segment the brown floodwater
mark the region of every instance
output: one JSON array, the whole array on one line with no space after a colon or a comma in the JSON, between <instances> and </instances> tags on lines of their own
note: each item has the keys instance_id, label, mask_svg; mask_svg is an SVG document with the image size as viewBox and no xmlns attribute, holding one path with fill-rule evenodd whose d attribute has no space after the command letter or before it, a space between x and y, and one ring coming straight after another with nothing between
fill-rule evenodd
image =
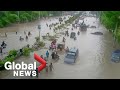
<instances>
[{"instance_id":1,"label":"brown floodwater","mask_svg":"<svg viewBox=\"0 0 120 90\"><path fill-rule=\"evenodd\" d=\"M60 55L60 60L56 61L56 62L49 57L49 62L53 62L54 69L51 73L50 70L47 74L44 69L39 75L39 79L116 79L120 78L120 72L119 67L120 69L120 63L114 63L110 61L112 51L119 48L119 45L117 45L114 47L113 48L113 43L114 41L112 37L112 34L107 31L104 26L103 26L99 23L99 19L97 19L93 17L85 17L84 19L86 24L90 25L91 26L96 26L96 28L88 28L87 31L81 31L79 37L77 34L77 40L74 41L74 40L69 37L64 37L66 38L65 47L77 47L79 50L79 55L77 59L75 64L72 65L64 63L64 59L65 53L64 51L60 52L59 50L58 54ZM39 32L37 27L40 23L42 27L41 30L41 36L42 36L49 32L52 35L54 35L53 30L46 27L46 23L49 23L47 24L58 22L58 19L54 18L49 18L51 19L44 20L44 19L40 21L39 20L31 23L27 23L16 25L12 25L14 26L4 28L0 30L0 36L1 34L0 41L1 42L4 40L7 44L7 48L3 51L6 52L14 48L14 49L18 49L28 44L28 42L31 46L35 41L35 39L34 38L39 35ZM4 71L0 71L0 78L3 79L38 79L34 77L33 78L29 77L13 77L13 73L12 71L2 70ZM31 63L35 61L33 56L34 52L29 56L30 57L21 57L18 59L14 61L18 63L19 63L23 61L27 63ZM24 40L23 41L19 41L19 36L25 37L24 32L24 31L29 32L27 31L31 31L32 35L29 37L28 41ZM46 56L45 55L45 53L47 49L41 49L42 50L35 51L37 54ZM58 35L59 37L57 43L62 42L62 39L63 35ZM101 32L104 34L102 35L96 35L90 34L95 32ZM48 48L50 44L50 41L44 40L46 44L46 47ZM71 27L71 26L72 25L68 26L70 34L72 32ZM72 31L78 33L76 32L80 29L78 28L76 29L75 29ZM7 38L3 36L6 31L7 33ZM17 30L18 34L16 35L15 31L16 32ZM37 66L39 66L39 63L37 63Z\"/></svg>"}]
</instances>

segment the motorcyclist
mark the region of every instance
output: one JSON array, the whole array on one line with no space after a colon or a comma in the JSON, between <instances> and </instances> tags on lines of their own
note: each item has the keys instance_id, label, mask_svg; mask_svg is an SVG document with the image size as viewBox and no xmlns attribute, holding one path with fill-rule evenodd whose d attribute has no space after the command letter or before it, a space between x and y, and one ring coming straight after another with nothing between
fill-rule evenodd
<instances>
[{"instance_id":1,"label":"motorcyclist","mask_svg":"<svg viewBox=\"0 0 120 90\"><path fill-rule=\"evenodd\" d=\"M57 52L58 51L54 51L55 58L59 59L59 56Z\"/></svg>"}]
</instances>

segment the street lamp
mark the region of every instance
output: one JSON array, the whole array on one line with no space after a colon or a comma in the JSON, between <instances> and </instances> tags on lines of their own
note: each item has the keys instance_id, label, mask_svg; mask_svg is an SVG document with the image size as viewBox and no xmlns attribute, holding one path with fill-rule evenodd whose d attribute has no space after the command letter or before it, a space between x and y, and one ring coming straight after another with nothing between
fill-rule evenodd
<instances>
[{"instance_id":1,"label":"street lamp","mask_svg":"<svg viewBox=\"0 0 120 90\"><path fill-rule=\"evenodd\" d=\"M38 25L39 33L39 39L40 37L41 25Z\"/></svg>"}]
</instances>

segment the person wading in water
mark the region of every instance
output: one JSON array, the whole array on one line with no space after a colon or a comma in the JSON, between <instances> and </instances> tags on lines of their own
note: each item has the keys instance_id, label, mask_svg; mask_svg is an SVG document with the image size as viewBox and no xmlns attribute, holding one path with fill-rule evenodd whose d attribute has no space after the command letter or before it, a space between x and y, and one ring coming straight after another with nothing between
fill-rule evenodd
<instances>
[{"instance_id":1,"label":"person wading in water","mask_svg":"<svg viewBox=\"0 0 120 90\"><path fill-rule=\"evenodd\" d=\"M51 62L49 66L50 70L51 72L54 68L53 69L53 64Z\"/></svg>"}]
</instances>

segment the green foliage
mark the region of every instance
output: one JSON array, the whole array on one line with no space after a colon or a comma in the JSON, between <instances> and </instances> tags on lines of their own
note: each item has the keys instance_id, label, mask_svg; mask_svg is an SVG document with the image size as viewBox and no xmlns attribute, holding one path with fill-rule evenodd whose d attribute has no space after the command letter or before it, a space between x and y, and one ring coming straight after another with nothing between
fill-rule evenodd
<instances>
[{"instance_id":1,"label":"green foliage","mask_svg":"<svg viewBox=\"0 0 120 90\"><path fill-rule=\"evenodd\" d=\"M4 68L4 64L9 61L9 62L13 62L15 59L17 55L17 50L10 50L8 56L7 56L2 60L0 60L0 70L3 70ZM30 48L25 47L24 49L23 47L23 55L25 56L29 56L31 51L34 51ZM42 44L43 46L43 43Z\"/></svg>"},{"instance_id":2,"label":"green foliage","mask_svg":"<svg viewBox=\"0 0 120 90\"><path fill-rule=\"evenodd\" d=\"M17 50L10 50L9 53L10 56L16 56L17 54Z\"/></svg>"},{"instance_id":3,"label":"green foliage","mask_svg":"<svg viewBox=\"0 0 120 90\"><path fill-rule=\"evenodd\" d=\"M120 11L102 11L101 13L100 20L103 25L108 29L109 29L110 32L112 32L114 37L115 37L118 42L120 42L120 27L119 29L120 25Z\"/></svg>"},{"instance_id":4,"label":"green foliage","mask_svg":"<svg viewBox=\"0 0 120 90\"><path fill-rule=\"evenodd\" d=\"M13 62L13 61L15 58L15 56L6 56L3 61L4 63L8 61Z\"/></svg>"},{"instance_id":5,"label":"green foliage","mask_svg":"<svg viewBox=\"0 0 120 90\"><path fill-rule=\"evenodd\" d=\"M49 14L51 14L55 16L57 16L62 15L62 11L49 11Z\"/></svg>"},{"instance_id":6,"label":"green foliage","mask_svg":"<svg viewBox=\"0 0 120 90\"><path fill-rule=\"evenodd\" d=\"M32 48L30 48L30 51L33 52L35 50Z\"/></svg>"},{"instance_id":7,"label":"green foliage","mask_svg":"<svg viewBox=\"0 0 120 90\"><path fill-rule=\"evenodd\" d=\"M61 13L61 11L1 11L0 14L0 28L2 28L6 26L19 21L22 22L30 21L35 20L39 18L39 14L42 19L42 17L46 17L50 15L48 14L53 14L53 16L60 15Z\"/></svg>"},{"instance_id":8,"label":"green foliage","mask_svg":"<svg viewBox=\"0 0 120 90\"><path fill-rule=\"evenodd\" d=\"M0 66L1 68L4 64L4 63L1 59L0 61Z\"/></svg>"},{"instance_id":9,"label":"green foliage","mask_svg":"<svg viewBox=\"0 0 120 90\"><path fill-rule=\"evenodd\" d=\"M0 28L3 28L4 26L2 22L2 20L0 20Z\"/></svg>"},{"instance_id":10,"label":"green foliage","mask_svg":"<svg viewBox=\"0 0 120 90\"><path fill-rule=\"evenodd\" d=\"M45 43L41 41L40 42L40 37L35 37L36 41L35 44L39 46L37 47L44 47L45 45Z\"/></svg>"},{"instance_id":11,"label":"green foliage","mask_svg":"<svg viewBox=\"0 0 120 90\"><path fill-rule=\"evenodd\" d=\"M35 36L36 42L39 42L40 41L40 37L36 37Z\"/></svg>"},{"instance_id":12,"label":"green foliage","mask_svg":"<svg viewBox=\"0 0 120 90\"><path fill-rule=\"evenodd\" d=\"M15 14L10 14L8 18L10 21L11 22L13 23L19 20L18 19L19 17Z\"/></svg>"},{"instance_id":13,"label":"green foliage","mask_svg":"<svg viewBox=\"0 0 120 90\"><path fill-rule=\"evenodd\" d=\"M39 41L38 44L39 47L44 47L45 45L45 43L41 41Z\"/></svg>"},{"instance_id":14,"label":"green foliage","mask_svg":"<svg viewBox=\"0 0 120 90\"><path fill-rule=\"evenodd\" d=\"M8 62L13 62L17 54L17 51L16 50L13 50L9 51L8 57L7 55L3 60L0 60L0 67L3 67L5 63L5 62L10 61Z\"/></svg>"},{"instance_id":15,"label":"green foliage","mask_svg":"<svg viewBox=\"0 0 120 90\"><path fill-rule=\"evenodd\" d=\"M101 21L105 26L107 29L115 29L117 23L120 23L120 18L119 20L120 12L120 11L105 11L101 13ZM118 28L120 25L120 24L118 24Z\"/></svg>"},{"instance_id":16,"label":"green foliage","mask_svg":"<svg viewBox=\"0 0 120 90\"><path fill-rule=\"evenodd\" d=\"M29 56L30 54L30 48L25 47L24 49L23 47L23 55L25 56Z\"/></svg>"},{"instance_id":17,"label":"green foliage","mask_svg":"<svg viewBox=\"0 0 120 90\"><path fill-rule=\"evenodd\" d=\"M16 58L13 56L9 57L7 56L2 60L0 60L0 70L6 69L4 68L4 64L9 61L10 62L14 62L12 61Z\"/></svg>"},{"instance_id":18,"label":"green foliage","mask_svg":"<svg viewBox=\"0 0 120 90\"><path fill-rule=\"evenodd\" d=\"M2 20L2 24L5 26L9 24L11 24L11 23L8 18L9 17L2 17L1 20Z\"/></svg>"},{"instance_id":19,"label":"green foliage","mask_svg":"<svg viewBox=\"0 0 120 90\"><path fill-rule=\"evenodd\" d=\"M20 22L24 22L28 20L27 19L26 14L21 14L20 17Z\"/></svg>"},{"instance_id":20,"label":"green foliage","mask_svg":"<svg viewBox=\"0 0 120 90\"><path fill-rule=\"evenodd\" d=\"M54 28L56 30L64 28L65 29L67 25L71 24L71 23L79 17L79 14L78 14L74 16L69 18L69 19L65 21L65 24L58 25L58 26Z\"/></svg>"},{"instance_id":21,"label":"green foliage","mask_svg":"<svg viewBox=\"0 0 120 90\"><path fill-rule=\"evenodd\" d=\"M51 41L55 40L55 36L49 36L49 40Z\"/></svg>"}]
</instances>

